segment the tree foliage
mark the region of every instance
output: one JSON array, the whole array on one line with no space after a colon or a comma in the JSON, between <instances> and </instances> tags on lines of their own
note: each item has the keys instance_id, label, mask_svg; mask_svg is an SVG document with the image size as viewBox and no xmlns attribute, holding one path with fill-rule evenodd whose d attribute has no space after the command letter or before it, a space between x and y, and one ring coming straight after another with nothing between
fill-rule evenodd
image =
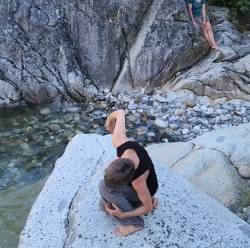
<instances>
[{"instance_id":1,"label":"tree foliage","mask_svg":"<svg viewBox=\"0 0 250 248\"><path fill-rule=\"evenodd\" d=\"M235 8L240 11L240 12L245 13L248 11L250 11L250 0L214 0L210 1L210 2L215 5L225 6L231 8Z\"/></svg>"}]
</instances>

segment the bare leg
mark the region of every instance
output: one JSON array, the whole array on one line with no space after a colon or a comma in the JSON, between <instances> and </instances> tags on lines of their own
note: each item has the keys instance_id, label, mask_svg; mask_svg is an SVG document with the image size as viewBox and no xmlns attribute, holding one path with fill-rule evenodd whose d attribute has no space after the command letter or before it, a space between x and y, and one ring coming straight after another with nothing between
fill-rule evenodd
<instances>
[{"instance_id":1,"label":"bare leg","mask_svg":"<svg viewBox=\"0 0 250 248\"><path fill-rule=\"evenodd\" d=\"M208 35L209 38L212 43L212 48L213 48L218 51L219 50L220 50L215 41L214 36L212 29L211 23L210 22L206 22L207 31Z\"/></svg>"},{"instance_id":2,"label":"bare leg","mask_svg":"<svg viewBox=\"0 0 250 248\"><path fill-rule=\"evenodd\" d=\"M208 31L206 26L202 26L203 31L205 39L206 39L210 46L211 47L213 48L213 44L209 37Z\"/></svg>"}]
</instances>

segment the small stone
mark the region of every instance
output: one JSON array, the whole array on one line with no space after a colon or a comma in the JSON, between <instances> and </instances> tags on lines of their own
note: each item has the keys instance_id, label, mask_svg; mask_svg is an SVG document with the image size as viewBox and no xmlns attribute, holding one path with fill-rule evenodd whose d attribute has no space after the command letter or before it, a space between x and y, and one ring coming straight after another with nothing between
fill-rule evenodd
<instances>
[{"instance_id":1,"label":"small stone","mask_svg":"<svg viewBox=\"0 0 250 248\"><path fill-rule=\"evenodd\" d=\"M78 107L70 107L66 108L67 113L68 112L72 112L72 113L80 111L80 108Z\"/></svg>"},{"instance_id":2,"label":"small stone","mask_svg":"<svg viewBox=\"0 0 250 248\"><path fill-rule=\"evenodd\" d=\"M132 103L129 104L128 107L129 110L136 110L137 109L137 105L136 104L132 102Z\"/></svg>"},{"instance_id":3,"label":"small stone","mask_svg":"<svg viewBox=\"0 0 250 248\"><path fill-rule=\"evenodd\" d=\"M170 128L174 130L176 130L178 127L178 125L174 123L173 123L169 125Z\"/></svg>"},{"instance_id":4,"label":"small stone","mask_svg":"<svg viewBox=\"0 0 250 248\"><path fill-rule=\"evenodd\" d=\"M193 132L195 133L199 133L201 130L200 126L197 125L193 127Z\"/></svg>"},{"instance_id":5,"label":"small stone","mask_svg":"<svg viewBox=\"0 0 250 248\"><path fill-rule=\"evenodd\" d=\"M43 115L49 115L51 112L49 108L44 108L40 110L40 114Z\"/></svg>"},{"instance_id":6,"label":"small stone","mask_svg":"<svg viewBox=\"0 0 250 248\"><path fill-rule=\"evenodd\" d=\"M61 128L59 124L51 124L49 127L49 129L53 131L57 131Z\"/></svg>"},{"instance_id":7,"label":"small stone","mask_svg":"<svg viewBox=\"0 0 250 248\"><path fill-rule=\"evenodd\" d=\"M137 104L142 102L142 96L138 95L137 95L134 100L135 104L136 102Z\"/></svg>"},{"instance_id":8,"label":"small stone","mask_svg":"<svg viewBox=\"0 0 250 248\"><path fill-rule=\"evenodd\" d=\"M226 103L222 105L223 109L229 110L230 111L234 110L234 107L231 105Z\"/></svg>"},{"instance_id":9,"label":"small stone","mask_svg":"<svg viewBox=\"0 0 250 248\"><path fill-rule=\"evenodd\" d=\"M156 134L153 132L148 132L146 135L149 137L156 137Z\"/></svg>"},{"instance_id":10,"label":"small stone","mask_svg":"<svg viewBox=\"0 0 250 248\"><path fill-rule=\"evenodd\" d=\"M91 84L91 80L90 79L86 79L84 80L85 84L86 85L90 85Z\"/></svg>"},{"instance_id":11,"label":"small stone","mask_svg":"<svg viewBox=\"0 0 250 248\"><path fill-rule=\"evenodd\" d=\"M175 115L180 116L184 114L184 110L182 109L177 108L175 111Z\"/></svg>"},{"instance_id":12,"label":"small stone","mask_svg":"<svg viewBox=\"0 0 250 248\"><path fill-rule=\"evenodd\" d=\"M203 96L198 98L199 100L198 99L199 104L204 105L213 105L214 103L214 101L210 98L206 96Z\"/></svg>"},{"instance_id":13,"label":"small stone","mask_svg":"<svg viewBox=\"0 0 250 248\"><path fill-rule=\"evenodd\" d=\"M157 118L154 123L155 123L155 125L161 128L167 128L168 126L168 122L161 119L159 119Z\"/></svg>"},{"instance_id":14,"label":"small stone","mask_svg":"<svg viewBox=\"0 0 250 248\"><path fill-rule=\"evenodd\" d=\"M107 88L102 91L106 94L107 94L111 91Z\"/></svg>"},{"instance_id":15,"label":"small stone","mask_svg":"<svg viewBox=\"0 0 250 248\"><path fill-rule=\"evenodd\" d=\"M248 166L241 166L239 169L239 173L242 177L246 178L250 178L250 167Z\"/></svg>"},{"instance_id":16,"label":"small stone","mask_svg":"<svg viewBox=\"0 0 250 248\"><path fill-rule=\"evenodd\" d=\"M250 216L250 206L246 207L243 208L243 213L248 214L246 215Z\"/></svg>"},{"instance_id":17,"label":"small stone","mask_svg":"<svg viewBox=\"0 0 250 248\"><path fill-rule=\"evenodd\" d=\"M155 100L161 103L167 103L168 101L168 99L164 97L160 96L162 95L156 94L154 97Z\"/></svg>"},{"instance_id":18,"label":"small stone","mask_svg":"<svg viewBox=\"0 0 250 248\"><path fill-rule=\"evenodd\" d=\"M185 129L182 130L182 134L185 135L190 133L190 130L185 128Z\"/></svg>"}]
</instances>

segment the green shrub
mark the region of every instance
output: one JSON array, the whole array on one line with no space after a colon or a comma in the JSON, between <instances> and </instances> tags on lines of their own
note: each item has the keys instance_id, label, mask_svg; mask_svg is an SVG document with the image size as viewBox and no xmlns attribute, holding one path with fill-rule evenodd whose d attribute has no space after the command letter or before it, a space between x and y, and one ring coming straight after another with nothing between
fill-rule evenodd
<instances>
[{"instance_id":1,"label":"green shrub","mask_svg":"<svg viewBox=\"0 0 250 248\"><path fill-rule=\"evenodd\" d=\"M216 5L223 6L231 8L235 8L240 11L240 12L245 13L250 10L250 0L211 0L210 3Z\"/></svg>"}]
</instances>

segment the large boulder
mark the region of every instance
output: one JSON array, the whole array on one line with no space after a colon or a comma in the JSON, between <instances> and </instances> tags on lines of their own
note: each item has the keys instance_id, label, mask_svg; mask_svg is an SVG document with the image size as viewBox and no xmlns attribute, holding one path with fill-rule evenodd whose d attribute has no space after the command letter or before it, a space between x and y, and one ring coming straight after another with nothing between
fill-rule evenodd
<instances>
[{"instance_id":1,"label":"large boulder","mask_svg":"<svg viewBox=\"0 0 250 248\"><path fill-rule=\"evenodd\" d=\"M159 181L159 189L157 194L160 199L160 207L152 213L145 216L145 227L142 231L123 239L114 235L113 230L117 224L117 220L108 217L98 207L99 198L98 183L103 177L103 169L115 156L115 149L111 146L111 136L85 135L80 133L69 143L64 154L56 163L54 171L47 181L43 189L32 208L24 228L20 237L19 248L50 248L77 248L84 247L88 248L121 247L185 247L192 248L199 247L203 248L210 247L246 248L250 246L250 226L217 202L159 163L154 160Z\"/></svg>"},{"instance_id":2,"label":"large boulder","mask_svg":"<svg viewBox=\"0 0 250 248\"><path fill-rule=\"evenodd\" d=\"M152 145L147 148L152 157L157 159L177 173L186 178L200 189L212 197L216 199L228 207L243 202L250 190L250 188L246 180L241 177L242 174L246 178L248 174L247 168L250 168L250 152L249 148L250 134L250 124L244 124L239 126L221 129L202 135L188 142L168 143Z\"/></svg>"},{"instance_id":3,"label":"large boulder","mask_svg":"<svg viewBox=\"0 0 250 248\"><path fill-rule=\"evenodd\" d=\"M86 85L86 79L92 81L92 86L98 89L108 88L120 91L126 88L135 87L143 87L147 85L151 88L172 76L177 72L191 66L206 54L208 48L198 32L192 30L184 1L148 0L127 1L123 0L95 1L84 1L78 0L74 1L58 0L47 1L35 0L3 0L0 4L0 79L11 83L19 94L21 100L33 103L39 103L48 102L55 98L72 99L79 101L85 98L90 87ZM1 91L0 98L3 98Z\"/></svg>"}]
</instances>

